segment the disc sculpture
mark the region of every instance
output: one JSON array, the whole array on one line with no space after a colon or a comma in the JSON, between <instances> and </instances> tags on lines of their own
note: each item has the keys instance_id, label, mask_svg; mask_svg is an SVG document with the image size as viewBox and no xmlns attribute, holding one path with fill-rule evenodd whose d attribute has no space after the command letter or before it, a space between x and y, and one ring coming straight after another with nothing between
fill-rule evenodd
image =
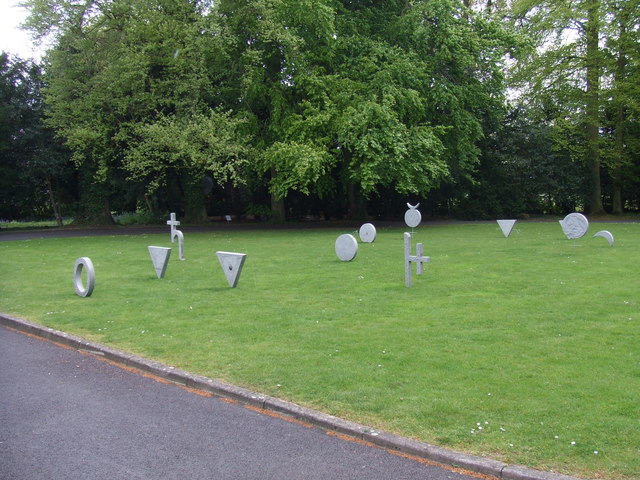
<instances>
[{"instance_id":1,"label":"disc sculpture","mask_svg":"<svg viewBox=\"0 0 640 480\"><path fill-rule=\"evenodd\" d=\"M587 218L583 215L579 213L572 213L567 215L564 219L559 221L560 224L564 233L568 239L575 239L580 238L585 235L588 229L589 225Z\"/></svg>"},{"instance_id":2,"label":"disc sculpture","mask_svg":"<svg viewBox=\"0 0 640 480\"><path fill-rule=\"evenodd\" d=\"M377 233L376 229L374 225L370 223L365 223L360 227L359 232L359 237L363 243L373 243L376 237Z\"/></svg>"},{"instance_id":3,"label":"disc sculpture","mask_svg":"<svg viewBox=\"0 0 640 480\"><path fill-rule=\"evenodd\" d=\"M336 240L335 245L335 250L336 254L341 261L349 261L353 260L356 256L358 252L358 243L354 236L350 234L344 234L339 236Z\"/></svg>"}]
</instances>

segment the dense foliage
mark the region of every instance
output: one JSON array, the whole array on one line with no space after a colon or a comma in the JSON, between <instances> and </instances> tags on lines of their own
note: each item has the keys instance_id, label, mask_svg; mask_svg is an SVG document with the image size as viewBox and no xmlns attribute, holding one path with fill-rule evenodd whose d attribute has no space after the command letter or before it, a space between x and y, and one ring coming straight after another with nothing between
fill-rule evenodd
<instances>
[{"instance_id":1,"label":"dense foliage","mask_svg":"<svg viewBox=\"0 0 640 480\"><path fill-rule=\"evenodd\" d=\"M605 203L609 204L613 213L622 213L625 208L638 208L638 156L640 152L637 140L639 114L640 6L639 0L514 0L512 12L520 29L533 39L535 47L517 66L515 78L526 93L526 98L534 103L541 115L540 119L551 126L556 148L566 151L575 161L583 163L587 177L587 188L584 201L585 209L591 213L603 213Z\"/></svg>"},{"instance_id":2,"label":"dense foliage","mask_svg":"<svg viewBox=\"0 0 640 480\"><path fill-rule=\"evenodd\" d=\"M54 138L54 132L43 124L43 106L41 92L43 84L41 68L32 62L13 58L3 52L0 55L0 218L50 217L54 215L59 225L63 224L59 206L72 209L74 200L74 173L67 163L68 154L62 144Z\"/></svg>"},{"instance_id":3,"label":"dense foliage","mask_svg":"<svg viewBox=\"0 0 640 480\"><path fill-rule=\"evenodd\" d=\"M422 201L424 214L486 218L534 213L560 213L582 208L600 212L603 202L615 212L638 208L638 101L637 1L565 0L557 12L546 1L480 2L453 0L406 1L290 0L26 0L31 12L27 25L34 34L53 43L41 68L2 56L1 143L3 189L0 199L4 217L32 215L60 209L56 197L66 192L71 199L61 205L81 223L110 223L113 212L146 211L158 216L173 210L191 222L225 214L269 216L279 221L292 217L397 216L407 201ZM514 80L522 101L509 105L506 78L508 65L516 65ZM33 139L24 134L24 125L14 120L18 111L31 112ZM575 37L560 34L578 23L583 26ZM594 24L604 42L589 44ZM33 152L36 143L52 150L44 154ZM35 187L50 194L33 200ZM25 173L32 189L23 188Z\"/></svg>"}]
</instances>

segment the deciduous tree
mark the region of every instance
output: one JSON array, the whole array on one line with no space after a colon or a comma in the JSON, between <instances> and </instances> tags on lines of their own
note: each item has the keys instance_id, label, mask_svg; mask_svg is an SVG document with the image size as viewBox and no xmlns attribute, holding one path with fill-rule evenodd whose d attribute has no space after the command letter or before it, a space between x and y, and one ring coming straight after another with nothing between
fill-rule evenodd
<instances>
[{"instance_id":1,"label":"deciduous tree","mask_svg":"<svg viewBox=\"0 0 640 480\"><path fill-rule=\"evenodd\" d=\"M636 105L637 94L629 81L633 74L627 67L637 61L638 0L632 0L515 0L513 4L513 11L518 23L536 42L531 55L517 66L520 87L524 89L523 100L540 105L554 105L555 115L553 127L565 131L556 137L565 141L559 145L565 148L581 161L589 173L590 186L585 195L585 210L595 214L604 212L601 172L604 168L614 179L614 212L622 212L621 184L630 153L623 134L628 128L626 105ZM605 132L610 126L616 141L607 143ZM606 119L607 110L615 121ZM636 35L636 44L632 39Z\"/></svg>"},{"instance_id":2,"label":"deciduous tree","mask_svg":"<svg viewBox=\"0 0 640 480\"><path fill-rule=\"evenodd\" d=\"M41 68L32 61L25 61L2 52L0 56L0 216L7 218L37 217L53 215L61 227L63 222L59 197L61 193L66 193L64 186L72 187L73 182L69 165L69 154L56 139L52 130L44 125L44 107L41 94L43 83Z\"/></svg>"}]
</instances>

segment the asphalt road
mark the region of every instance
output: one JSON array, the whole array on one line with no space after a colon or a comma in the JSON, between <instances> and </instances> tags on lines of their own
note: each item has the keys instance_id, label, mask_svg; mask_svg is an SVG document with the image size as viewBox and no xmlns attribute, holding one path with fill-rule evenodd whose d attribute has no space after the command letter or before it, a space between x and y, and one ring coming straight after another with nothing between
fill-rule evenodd
<instances>
[{"instance_id":1,"label":"asphalt road","mask_svg":"<svg viewBox=\"0 0 640 480\"><path fill-rule=\"evenodd\" d=\"M276 417L218 397L205 395L128 370L94 356L0 327L0 480L147 479L389 479L468 480L478 477L464 475L416 460L399 456L383 449L344 439L314 427Z\"/></svg>"}]
</instances>

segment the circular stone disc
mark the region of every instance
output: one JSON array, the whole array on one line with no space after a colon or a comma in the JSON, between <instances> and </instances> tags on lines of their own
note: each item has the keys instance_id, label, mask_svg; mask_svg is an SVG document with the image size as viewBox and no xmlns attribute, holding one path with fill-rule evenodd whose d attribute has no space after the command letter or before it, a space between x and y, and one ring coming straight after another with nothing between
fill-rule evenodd
<instances>
[{"instance_id":1,"label":"circular stone disc","mask_svg":"<svg viewBox=\"0 0 640 480\"><path fill-rule=\"evenodd\" d=\"M412 228L417 227L421 222L421 213L416 209L410 209L406 211L404 218L406 225Z\"/></svg>"},{"instance_id":2,"label":"circular stone disc","mask_svg":"<svg viewBox=\"0 0 640 480\"><path fill-rule=\"evenodd\" d=\"M375 240L377 232L375 226L370 223L365 223L360 227L359 234L360 238L363 243L371 243Z\"/></svg>"},{"instance_id":3,"label":"circular stone disc","mask_svg":"<svg viewBox=\"0 0 640 480\"><path fill-rule=\"evenodd\" d=\"M358 244L354 236L349 234L343 234L338 237L335 243L335 250L337 255L340 260L345 261L350 261L354 259L358 251Z\"/></svg>"},{"instance_id":4,"label":"circular stone disc","mask_svg":"<svg viewBox=\"0 0 640 480\"><path fill-rule=\"evenodd\" d=\"M589 225L587 218L583 215L579 213L571 213L566 216L563 221L563 230L566 236L570 239L576 239L584 236L588 229Z\"/></svg>"}]
</instances>

